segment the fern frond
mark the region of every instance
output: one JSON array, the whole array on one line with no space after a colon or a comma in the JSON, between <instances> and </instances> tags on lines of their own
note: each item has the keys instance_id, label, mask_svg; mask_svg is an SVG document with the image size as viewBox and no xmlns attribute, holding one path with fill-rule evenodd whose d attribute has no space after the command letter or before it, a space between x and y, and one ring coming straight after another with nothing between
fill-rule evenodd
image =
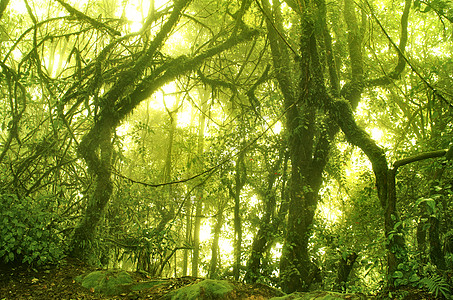
<instances>
[{"instance_id":1,"label":"fern frond","mask_svg":"<svg viewBox=\"0 0 453 300\"><path fill-rule=\"evenodd\" d=\"M451 296L449 284L446 282L444 278L438 275L434 275L432 276L423 278L420 281L421 284L427 287L429 293L433 294L436 298L441 294L447 299Z\"/></svg>"}]
</instances>

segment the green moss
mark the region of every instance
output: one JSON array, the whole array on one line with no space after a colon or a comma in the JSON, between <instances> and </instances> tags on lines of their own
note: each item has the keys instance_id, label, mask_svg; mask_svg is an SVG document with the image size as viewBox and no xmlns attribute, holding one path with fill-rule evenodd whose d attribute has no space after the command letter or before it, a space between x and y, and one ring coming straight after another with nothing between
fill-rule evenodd
<instances>
[{"instance_id":1,"label":"green moss","mask_svg":"<svg viewBox=\"0 0 453 300\"><path fill-rule=\"evenodd\" d=\"M233 290L233 286L229 283L227 281L207 279L196 284L180 288L167 294L164 299L179 300L187 300L210 299L225 299L229 293Z\"/></svg>"},{"instance_id":2,"label":"green moss","mask_svg":"<svg viewBox=\"0 0 453 300\"><path fill-rule=\"evenodd\" d=\"M332 300L355 299L368 299L362 295L358 294L344 294L332 292L318 291L312 292L305 292L307 293L298 292L287 295L280 297L275 297L269 300Z\"/></svg>"},{"instance_id":3,"label":"green moss","mask_svg":"<svg viewBox=\"0 0 453 300\"><path fill-rule=\"evenodd\" d=\"M122 293L130 289L130 285L133 281L132 277L127 272L123 271L120 272L116 271L109 270L107 271L96 271L92 272L85 276L82 275L74 278L83 285L82 286L88 289L94 289L94 291L108 295L113 295Z\"/></svg>"},{"instance_id":4,"label":"green moss","mask_svg":"<svg viewBox=\"0 0 453 300\"><path fill-rule=\"evenodd\" d=\"M160 284L164 284L168 282L169 281L161 280L157 280L155 281L141 282L134 285L132 285L131 290L136 291L142 290L154 287L155 286Z\"/></svg>"}]
</instances>

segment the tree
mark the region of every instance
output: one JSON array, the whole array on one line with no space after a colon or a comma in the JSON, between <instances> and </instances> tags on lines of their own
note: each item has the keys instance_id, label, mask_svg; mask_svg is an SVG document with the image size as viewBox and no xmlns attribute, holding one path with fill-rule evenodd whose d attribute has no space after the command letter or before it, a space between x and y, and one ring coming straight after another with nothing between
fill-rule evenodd
<instances>
[{"instance_id":1,"label":"tree","mask_svg":"<svg viewBox=\"0 0 453 300\"><path fill-rule=\"evenodd\" d=\"M407 18L411 2L407 2L402 17L401 42L397 48L399 56L398 64L389 76L372 80L364 77L362 41L366 22L365 14L362 18L362 25L358 24L355 6L351 1L345 0L343 13L348 33L348 56L341 58L349 61L350 67L349 82L340 88L340 77L335 62L330 31L327 26L327 7L324 1L309 3L286 1L299 19L301 31L299 44L301 49L297 52L286 38L281 15L282 7L280 1L273 2L272 9L268 1L262 1L262 10L266 19L276 77L283 95L291 163L290 209L288 216L288 229L281 260L281 271L282 287L285 291L306 290L310 285L312 268L308 251L308 243L321 185L323 171L327 162L329 150L334 137L340 128L351 143L358 146L366 153L373 165L381 205L385 208L386 234L390 234L398 220L395 208L394 187L387 187L387 162L383 151L355 122L351 107L357 107L364 87L379 84L387 84L390 78L398 78L405 66L404 53L407 37ZM389 273L393 272L404 254L396 257L397 248L404 248L404 242L398 234L389 244ZM293 69L289 51L293 52L297 68ZM334 27L339 25L338 20L332 20ZM328 81L324 79L324 73L328 77ZM337 100L340 96L347 100ZM327 111L327 116L323 115Z\"/></svg>"},{"instance_id":2,"label":"tree","mask_svg":"<svg viewBox=\"0 0 453 300\"><path fill-rule=\"evenodd\" d=\"M451 161L451 101L447 96L451 83L451 5L443 1L317 1L287 0L197 1L175 0L156 10L153 0L143 11L142 23L130 18L132 3L113 0L70 3L60 0L49 3L27 0L21 12L5 0L0 3L2 45L0 49L0 117L0 170L2 215L0 256L5 262L50 263L60 259L64 245L69 245L68 254L105 265L134 267L156 275L187 275L191 266L193 276L226 277L280 285L285 291L308 290L314 281L323 277L323 287L344 291L352 286L365 292L377 292L384 277L389 288L410 284L431 284L440 278L448 284L452 250ZM174 106L165 102L175 94L178 101ZM38 216L28 219L20 216L25 207L28 214ZM228 241L233 250L227 254ZM36 250L35 242L45 250Z\"/></svg>"},{"instance_id":3,"label":"tree","mask_svg":"<svg viewBox=\"0 0 453 300\"><path fill-rule=\"evenodd\" d=\"M90 130L84 136L79 146L79 152L86 162L91 173L95 180L94 190L87 207L84 218L75 231L72 243L72 254L77 257L87 258L86 247L93 239L95 230L100 220L102 213L112 194L111 169L111 162L112 148L111 139L113 131L120 123L133 109L161 86L186 72L193 70L207 58L216 54L254 36L256 32L247 29L236 35L190 59L183 56L167 60L148 74L145 73L154 65L153 57L160 55L159 49L161 48L180 18L183 11L191 1L175 1L173 9L168 18L149 45L144 45L144 49L139 58L132 60L133 64L119 74L109 89L100 96L97 103L98 109L98 115ZM99 68L108 55L120 45L121 41L131 36L125 36L114 41L105 48L95 60L95 67ZM72 91L76 89L79 84L75 84L63 98L62 102L65 103L74 97Z\"/></svg>"}]
</instances>

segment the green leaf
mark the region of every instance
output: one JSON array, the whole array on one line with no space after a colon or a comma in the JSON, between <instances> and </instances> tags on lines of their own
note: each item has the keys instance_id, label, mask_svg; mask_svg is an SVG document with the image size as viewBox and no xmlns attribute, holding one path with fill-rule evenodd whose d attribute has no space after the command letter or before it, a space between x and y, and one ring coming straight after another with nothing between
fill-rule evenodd
<instances>
[{"instance_id":1,"label":"green leaf","mask_svg":"<svg viewBox=\"0 0 453 300\"><path fill-rule=\"evenodd\" d=\"M400 271L396 271L394 272L392 277L395 278L403 278L403 273Z\"/></svg>"},{"instance_id":2,"label":"green leaf","mask_svg":"<svg viewBox=\"0 0 453 300\"><path fill-rule=\"evenodd\" d=\"M409 281L413 283L418 282L419 282L420 278L417 274L416 275L415 273L411 275L409 279Z\"/></svg>"}]
</instances>

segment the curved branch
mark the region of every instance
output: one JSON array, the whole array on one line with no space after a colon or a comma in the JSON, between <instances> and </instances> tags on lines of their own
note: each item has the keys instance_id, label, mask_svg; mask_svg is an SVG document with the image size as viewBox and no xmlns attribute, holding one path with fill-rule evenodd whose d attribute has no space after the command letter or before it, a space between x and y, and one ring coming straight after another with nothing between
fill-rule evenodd
<instances>
[{"instance_id":1,"label":"curved branch","mask_svg":"<svg viewBox=\"0 0 453 300\"><path fill-rule=\"evenodd\" d=\"M407 35L408 19L412 0L406 0L405 5L401 19L401 26L400 41L398 45L394 42L385 29L382 24L376 16L372 7L367 0L366 2L368 7L369 7L372 17L376 22L386 37L398 54L398 62L396 66L392 72L381 77L370 80L367 83L368 86L378 86L390 84L393 79L398 79L401 75L407 63L411 68L413 68L404 53L406 48L408 33Z\"/></svg>"},{"instance_id":2,"label":"curved branch","mask_svg":"<svg viewBox=\"0 0 453 300\"><path fill-rule=\"evenodd\" d=\"M89 23L94 27L99 29L103 29L112 35L121 36L120 32L107 25L92 18L79 11L68 4L61 0L54 0L61 4L71 15L73 15L79 19L85 21Z\"/></svg>"},{"instance_id":3,"label":"curved branch","mask_svg":"<svg viewBox=\"0 0 453 300\"><path fill-rule=\"evenodd\" d=\"M388 34L379 20L375 15L371 6L367 0L365 0L370 10L373 17L379 26L386 37L392 45L397 52L399 57L398 63L393 72L386 76L368 81L366 86L372 86L385 85L390 83L392 79L398 79L406 64L411 68L411 69L429 89L433 91L434 95L446 104L452 108L453 108L453 103L451 100L447 100L443 95L439 93L435 87L425 79L405 55L403 50L403 46L405 47L407 40L407 28L408 16L410 8L411 0L406 0L404 10L401 21L402 25L404 21L404 26L402 26L402 30L400 42L398 47Z\"/></svg>"},{"instance_id":4,"label":"curved branch","mask_svg":"<svg viewBox=\"0 0 453 300\"><path fill-rule=\"evenodd\" d=\"M438 150L436 151L426 152L399 160L394 162L393 166L395 170L400 167L404 165L423 160L431 158L435 158L445 156L448 154L447 150Z\"/></svg>"},{"instance_id":5,"label":"curved branch","mask_svg":"<svg viewBox=\"0 0 453 300\"><path fill-rule=\"evenodd\" d=\"M139 104L160 87L166 83L185 73L196 70L196 69L204 60L222 52L254 37L258 35L258 30L247 30L231 37L223 43L208 50L190 59L185 56L181 56L173 59L167 62L157 69L149 76L142 80L131 93L121 99L115 106L114 111L117 112L115 119L115 123L117 124Z\"/></svg>"}]
</instances>

